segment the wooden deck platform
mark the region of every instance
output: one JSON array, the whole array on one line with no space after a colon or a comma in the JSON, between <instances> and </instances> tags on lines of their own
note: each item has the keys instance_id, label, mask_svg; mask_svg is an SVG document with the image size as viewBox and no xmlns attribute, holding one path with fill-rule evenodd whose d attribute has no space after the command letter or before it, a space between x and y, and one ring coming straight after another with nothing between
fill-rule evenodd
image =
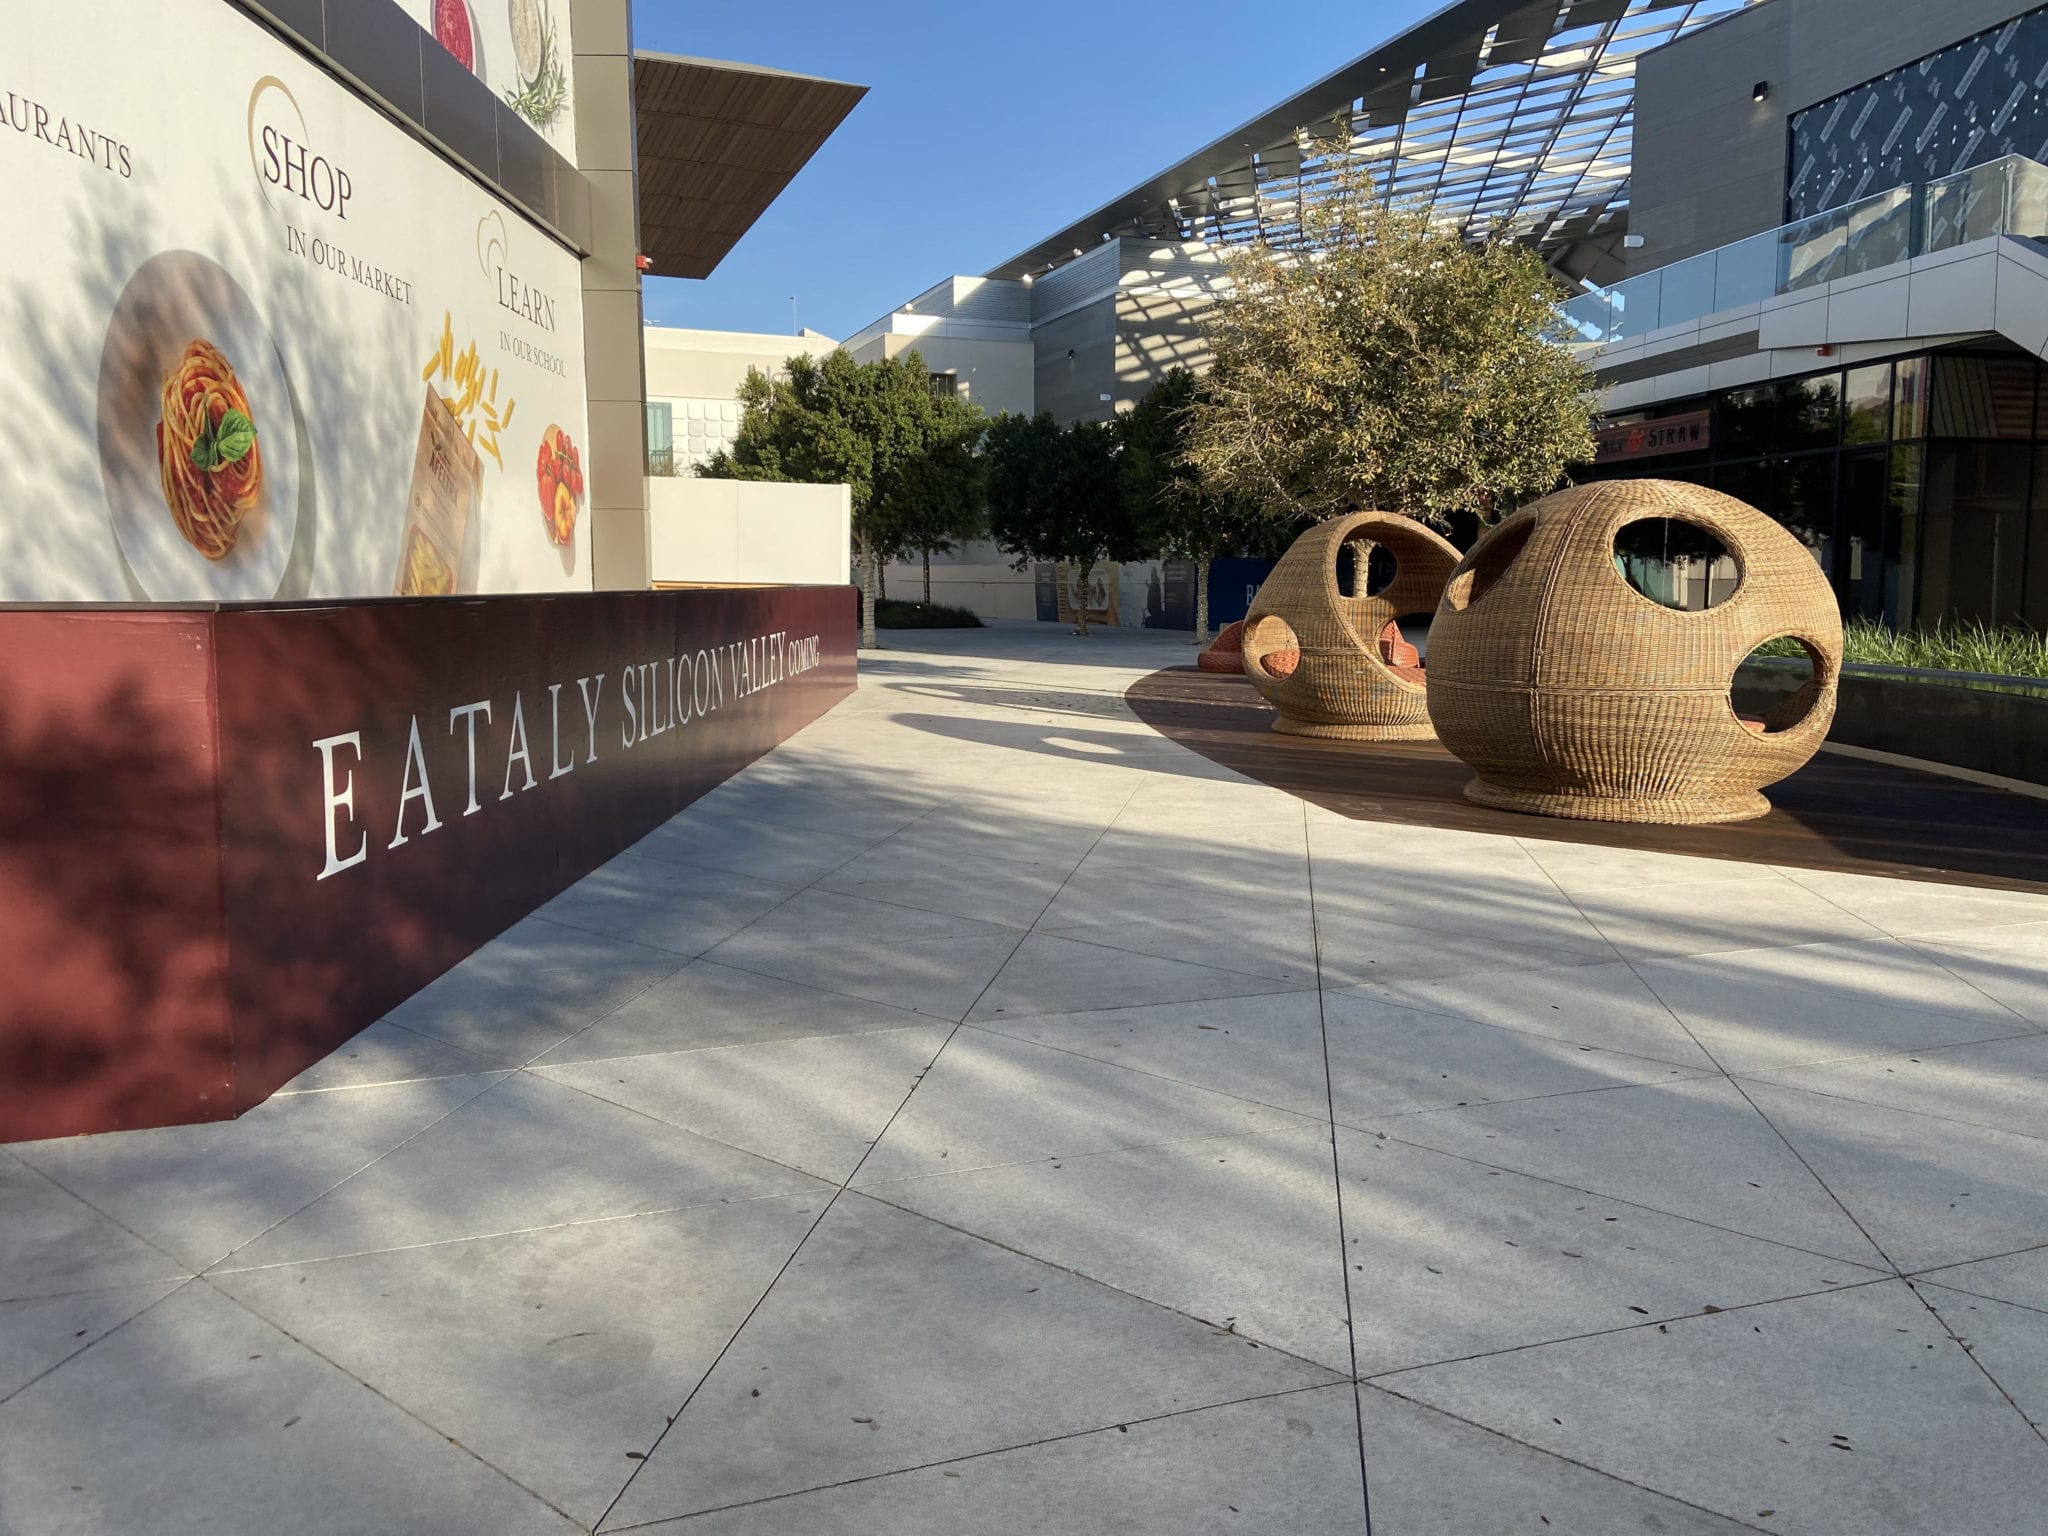
<instances>
[{"instance_id":1,"label":"wooden deck platform","mask_svg":"<svg viewBox=\"0 0 2048 1536\"><path fill-rule=\"evenodd\" d=\"M1766 791L1774 810L1751 822L1699 827L1620 825L1521 815L1474 805L1461 794L1472 772L1434 741L1375 744L1322 741L1275 734L1272 712L1242 677L1204 674L1190 667L1156 671L1130 687L1126 699L1141 719L1165 736L1226 767L1352 818L1434 826L1743 861L2048 892L2048 801L1948 777L1823 752L1801 772Z\"/></svg>"}]
</instances>

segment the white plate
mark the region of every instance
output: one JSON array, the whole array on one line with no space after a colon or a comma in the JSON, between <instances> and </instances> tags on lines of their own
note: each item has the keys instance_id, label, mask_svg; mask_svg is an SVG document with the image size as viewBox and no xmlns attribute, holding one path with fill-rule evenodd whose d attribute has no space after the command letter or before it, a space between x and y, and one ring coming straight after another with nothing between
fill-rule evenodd
<instances>
[{"instance_id":1,"label":"white plate","mask_svg":"<svg viewBox=\"0 0 2048 1536\"><path fill-rule=\"evenodd\" d=\"M131 277L116 304L102 353L98 389L97 429L102 475L115 539L143 596L155 600L267 600L277 595L297 529L299 461L297 427L278 350L247 294L223 266L193 251L169 251L150 258ZM157 440L163 382L193 339L207 339L223 353L247 397L263 458L263 483L257 504L242 522L234 548L218 562L202 555L180 532L162 492Z\"/></svg>"}]
</instances>

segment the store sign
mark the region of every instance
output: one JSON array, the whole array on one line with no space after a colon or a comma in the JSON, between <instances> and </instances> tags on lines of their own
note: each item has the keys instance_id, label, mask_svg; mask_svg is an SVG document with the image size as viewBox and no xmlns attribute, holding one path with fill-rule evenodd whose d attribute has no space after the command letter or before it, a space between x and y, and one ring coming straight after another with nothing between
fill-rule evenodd
<instances>
[{"instance_id":1,"label":"store sign","mask_svg":"<svg viewBox=\"0 0 2048 1536\"><path fill-rule=\"evenodd\" d=\"M1705 410L1659 419L1602 428L1595 432L1596 450L1594 463L1605 464L1704 450L1711 444L1711 413Z\"/></svg>"},{"instance_id":2,"label":"store sign","mask_svg":"<svg viewBox=\"0 0 2048 1536\"><path fill-rule=\"evenodd\" d=\"M842 586L198 608L0 610L0 977L0 1141L227 1117L248 1108L493 937L848 695L855 680L855 593Z\"/></svg>"},{"instance_id":3,"label":"store sign","mask_svg":"<svg viewBox=\"0 0 2048 1536\"><path fill-rule=\"evenodd\" d=\"M0 275L0 412L23 451L0 457L0 506L13 556L0 567L0 600L223 600L588 590L590 576L581 288L578 258L235 7L209 0L146 7L122 0L24 8L8 42L0 152L15 260ZM552 83L567 31L558 0L501 0L495 7L425 4L422 18L463 32L455 51L510 97L538 71ZM525 102L557 131L569 120L568 97L551 86ZM474 36L465 18L480 11L493 29Z\"/></svg>"}]
</instances>

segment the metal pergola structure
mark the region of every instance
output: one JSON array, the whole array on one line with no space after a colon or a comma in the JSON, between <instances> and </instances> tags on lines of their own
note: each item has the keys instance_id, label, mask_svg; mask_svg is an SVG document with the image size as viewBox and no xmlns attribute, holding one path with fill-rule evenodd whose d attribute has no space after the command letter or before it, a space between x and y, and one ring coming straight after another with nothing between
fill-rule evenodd
<instances>
[{"instance_id":1,"label":"metal pergola structure","mask_svg":"<svg viewBox=\"0 0 2048 1536\"><path fill-rule=\"evenodd\" d=\"M1609 271L1627 219L1636 61L1643 53L1761 0L1460 0L987 274L993 277L1037 276L1119 235L1216 244L1287 243L1298 232L1300 209L1327 189L1338 157L1355 157L1372 166L1383 196L1426 203L1444 220L1475 238L1500 227L1537 246L1555 268L1574 278Z\"/></svg>"}]
</instances>

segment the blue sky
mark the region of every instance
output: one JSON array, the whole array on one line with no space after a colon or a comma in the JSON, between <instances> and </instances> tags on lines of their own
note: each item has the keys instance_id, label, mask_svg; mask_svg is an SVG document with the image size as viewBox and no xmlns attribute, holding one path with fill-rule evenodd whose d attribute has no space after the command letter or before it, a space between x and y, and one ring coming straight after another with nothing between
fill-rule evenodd
<instances>
[{"instance_id":1,"label":"blue sky","mask_svg":"<svg viewBox=\"0 0 2048 1536\"><path fill-rule=\"evenodd\" d=\"M990 268L1442 6L1442 0L1173 0L1140 5L1123 0L1052 0L1006 6L925 0L634 0L636 45L651 50L749 62L867 84L870 94L708 281L650 280L645 309L653 324L789 333L794 294L801 324L841 339L942 277Z\"/></svg>"}]
</instances>

